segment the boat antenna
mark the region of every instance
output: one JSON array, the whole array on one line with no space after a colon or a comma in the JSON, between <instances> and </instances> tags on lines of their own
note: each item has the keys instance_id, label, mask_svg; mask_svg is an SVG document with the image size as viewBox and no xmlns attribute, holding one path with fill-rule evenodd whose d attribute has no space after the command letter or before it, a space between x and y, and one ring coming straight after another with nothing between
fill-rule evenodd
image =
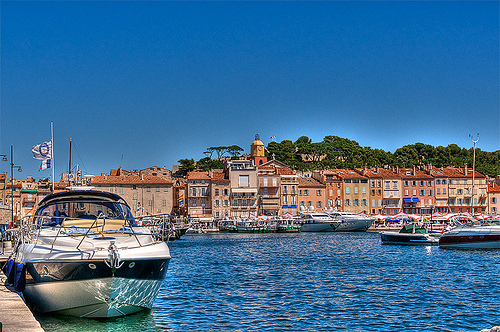
<instances>
[{"instance_id":1,"label":"boat antenna","mask_svg":"<svg viewBox=\"0 0 500 332\"><path fill-rule=\"evenodd\" d=\"M471 197L472 216L474 216L474 192L475 174L475 154L476 144L479 140L479 134L478 132L475 141L473 137L473 136L469 134L469 136L471 139L473 143L473 165L472 184L472 199Z\"/></svg>"}]
</instances>

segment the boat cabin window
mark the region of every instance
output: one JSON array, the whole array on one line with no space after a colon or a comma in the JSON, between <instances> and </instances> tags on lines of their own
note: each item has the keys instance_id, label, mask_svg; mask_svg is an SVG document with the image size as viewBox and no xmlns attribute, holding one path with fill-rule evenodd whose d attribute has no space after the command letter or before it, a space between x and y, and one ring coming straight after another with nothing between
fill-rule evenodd
<instances>
[{"instance_id":1,"label":"boat cabin window","mask_svg":"<svg viewBox=\"0 0 500 332\"><path fill-rule=\"evenodd\" d=\"M135 226L135 221L128 207L124 205L112 202L61 202L48 205L43 207L37 212L38 217L38 224L44 226L52 226L61 225L62 222L66 220L83 219L95 220L96 219L110 219L128 221L131 226Z\"/></svg>"}]
</instances>

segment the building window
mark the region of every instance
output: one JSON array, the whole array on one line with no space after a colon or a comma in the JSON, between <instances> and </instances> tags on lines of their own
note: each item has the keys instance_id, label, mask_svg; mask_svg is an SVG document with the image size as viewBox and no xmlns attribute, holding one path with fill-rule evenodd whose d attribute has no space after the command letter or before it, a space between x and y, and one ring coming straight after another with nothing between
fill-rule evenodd
<instances>
[{"instance_id":1,"label":"building window","mask_svg":"<svg viewBox=\"0 0 500 332\"><path fill-rule=\"evenodd\" d=\"M249 175L239 175L239 187L249 187Z\"/></svg>"},{"instance_id":2,"label":"building window","mask_svg":"<svg viewBox=\"0 0 500 332\"><path fill-rule=\"evenodd\" d=\"M215 189L215 196L219 196L219 189Z\"/></svg>"},{"instance_id":3,"label":"building window","mask_svg":"<svg viewBox=\"0 0 500 332\"><path fill-rule=\"evenodd\" d=\"M164 188L164 192L168 192L168 188L166 185Z\"/></svg>"},{"instance_id":4,"label":"building window","mask_svg":"<svg viewBox=\"0 0 500 332\"><path fill-rule=\"evenodd\" d=\"M197 188L192 188L192 195L190 196L197 196Z\"/></svg>"},{"instance_id":5,"label":"building window","mask_svg":"<svg viewBox=\"0 0 500 332\"><path fill-rule=\"evenodd\" d=\"M275 178L272 179L273 187L276 187L277 185L277 179Z\"/></svg>"},{"instance_id":6,"label":"building window","mask_svg":"<svg viewBox=\"0 0 500 332\"><path fill-rule=\"evenodd\" d=\"M152 200L148 200L148 206L153 206L153 201Z\"/></svg>"},{"instance_id":7,"label":"building window","mask_svg":"<svg viewBox=\"0 0 500 332\"><path fill-rule=\"evenodd\" d=\"M354 193L357 194L358 194L358 187L354 187Z\"/></svg>"},{"instance_id":8,"label":"building window","mask_svg":"<svg viewBox=\"0 0 500 332\"><path fill-rule=\"evenodd\" d=\"M349 199L345 199L345 206L350 206L350 200Z\"/></svg>"},{"instance_id":9,"label":"building window","mask_svg":"<svg viewBox=\"0 0 500 332\"><path fill-rule=\"evenodd\" d=\"M322 201L317 201L317 208L321 208L322 206Z\"/></svg>"},{"instance_id":10,"label":"building window","mask_svg":"<svg viewBox=\"0 0 500 332\"><path fill-rule=\"evenodd\" d=\"M344 188L346 189L346 194L349 194L350 192L349 187Z\"/></svg>"},{"instance_id":11,"label":"building window","mask_svg":"<svg viewBox=\"0 0 500 332\"><path fill-rule=\"evenodd\" d=\"M137 189L137 185L132 185L132 189L135 190Z\"/></svg>"},{"instance_id":12,"label":"building window","mask_svg":"<svg viewBox=\"0 0 500 332\"><path fill-rule=\"evenodd\" d=\"M322 190L317 190L317 196L322 196Z\"/></svg>"},{"instance_id":13,"label":"building window","mask_svg":"<svg viewBox=\"0 0 500 332\"><path fill-rule=\"evenodd\" d=\"M166 200L162 200L162 206L166 206Z\"/></svg>"},{"instance_id":14,"label":"building window","mask_svg":"<svg viewBox=\"0 0 500 332\"><path fill-rule=\"evenodd\" d=\"M137 193L133 193L133 199L136 200L137 200Z\"/></svg>"},{"instance_id":15,"label":"building window","mask_svg":"<svg viewBox=\"0 0 500 332\"><path fill-rule=\"evenodd\" d=\"M151 190L150 186L147 186L146 190L147 188L147 192L150 192Z\"/></svg>"},{"instance_id":16,"label":"building window","mask_svg":"<svg viewBox=\"0 0 500 332\"><path fill-rule=\"evenodd\" d=\"M160 188L158 185L156 188L156 192L160 192Z\"/></svg>"},{"instance_id":17,"label":"building window","mask_svg":"<svg viewBox=\"0 0 500 332\"><path fill-rule=\"evenodd\" d=\"M265 178L263 180L263 186L266 187L268 186L268 180L269 179Z\"/></svg>"}]
</instances>

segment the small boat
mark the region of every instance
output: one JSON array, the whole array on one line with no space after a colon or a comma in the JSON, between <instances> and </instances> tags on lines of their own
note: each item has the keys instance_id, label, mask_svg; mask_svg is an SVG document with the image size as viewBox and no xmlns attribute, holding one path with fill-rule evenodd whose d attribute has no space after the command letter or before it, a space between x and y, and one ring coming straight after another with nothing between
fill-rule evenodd
<instances>
[{"instance_id":1,"label":"small boat","mask_svg":"<svg viewBox=\"0 0 500 332\"><path fill-rule=\"evenodd\" d=\"M19 239L5 269L10 277L14 272L14 285L17 291L22 292L25 300L32 310L42 313L51 313L92 318L104 318L128 315L146 309L151 309L163 281L171 256L163 233L154 233L159 227L138 226L126 202L120 196L110 193L88 190L60 192L46 196L40 203L34 216L29 216L22 220Z\"/></svg>"},{"instance_id":2,"label":"small boat","mask_svg":"<svg viewBox=\"0 0 500 332\"><path fill-rule=\"evenodd\" d=\"M475 249L500 249L500 225L490 223L483 221L473 221L462 223L455 219L454 221L458 226L442 234L439 240L439 246L443 248Z\"/></svg>"},{"instance_id":3,"label":"small boat","mask_svg":"<svg viewBox=\"0 0 500 332\"><path fill-rule=\"evenodd\" d=\"M380 233L381 237L382 244L391 244L414 245L438 245L438 238L428 233L426 229L415 223L411 223L413 224L404 225L402 229L398 232L385 231Z\"/></svg>"},{"instance_id":4,"label":"small boat","mask_svg":"<svg viewBox=\"0 0 500 332\"><path fill-rule=\"evenodd\" d=\"M239 233L268 233L269 231L269 227L260 223L261 222L253 221L238 221L236 225L237 231Z\"/></svg>"},{"instance_id":5,"label":"small boat","mask_svg":"<svg viewBox=\"0 0 500 332\"><path fill-rule=\"evenodd\" d=\"M330 216L342 222L337 229L338 232L359 231L363 232L369 229L375 220L376 219L348 212L336 211L327 212Z\"/></svg>"},{"instance_id":6,"label":"small boat","mask_svg":"<svg viewBox=\"0 0 500 332\"><path fill-rule=\"evenodd\" d=\"M311 212L301 212L300 216L296 223L300 225L302 232L335 232L341 223L341 221L334 219L325 213Z\"/></svg>"},{"instance_id":7,"label":"small boat","mask_svg":"<svg viewBox=\"0 0 500 332\"><path fill-rule=\"evenodd\" d=\"M293 219L289 218L290 219L284 219L281 218L273 220L276 222L276 232L281 233L295 232L299 232L301 231L301 227L299 224L295 223Z\"/></svg>"}]
</instances>

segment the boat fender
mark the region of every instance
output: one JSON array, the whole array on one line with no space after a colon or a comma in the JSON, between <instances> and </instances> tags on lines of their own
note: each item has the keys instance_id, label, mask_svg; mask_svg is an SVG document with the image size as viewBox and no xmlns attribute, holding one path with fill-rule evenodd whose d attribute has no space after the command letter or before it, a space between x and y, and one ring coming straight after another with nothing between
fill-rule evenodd
<instances>
[{"instance_id":1,"label":"boat fender","mask_svg":"<svg viewBox=\"0 0 500 332\"><path fill-rule=\"evenodd\" d=\"M5 269L6 274L7 276L7 280L9 284L13 284L14 282L15 270L14 268L15 262L13 259L9 259L7 263Z\"/></svg>"},{"instance_id":2,"label":"boat fender","mask_svg":"<svg viewBox=\"0 0 500 332\"><path fill-rule=\"evenodd\" d=\"M15 266L15 272L14 287L17 292L21 292L24 291L26 283L26 266L22 263L17 263Z\"/></svg>"}]
</instances>

